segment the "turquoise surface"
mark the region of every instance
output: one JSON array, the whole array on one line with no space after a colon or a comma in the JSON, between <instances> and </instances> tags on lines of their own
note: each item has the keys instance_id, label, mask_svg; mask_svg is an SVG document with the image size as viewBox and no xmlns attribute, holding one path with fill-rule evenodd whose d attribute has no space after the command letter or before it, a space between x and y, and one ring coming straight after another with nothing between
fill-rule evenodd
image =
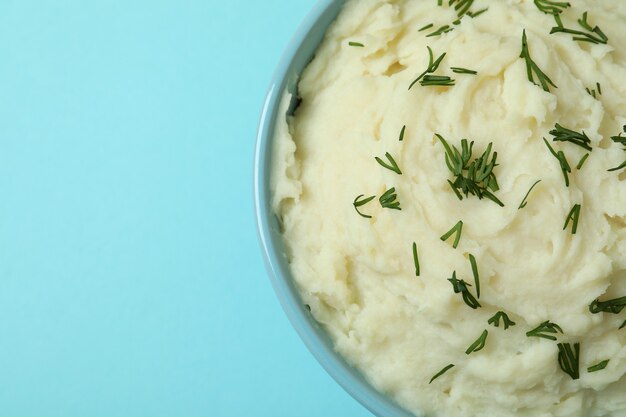
<instances>
[{"instance_id":1,"label":"turquoise surface","mask_svg":"<svg viewBox=\"0 0 626 417\"><path fill-rule=\"evenodd\" d=\"M286 1L118 0L5 0L0 5L0 415L4 417L91 416L371 416L323 371L292 329L278 303L266 275L256 235L252 199L252 163L257 122L273 70L296 27L313 4L313 0Z\"/></svg>"}]
</instances>

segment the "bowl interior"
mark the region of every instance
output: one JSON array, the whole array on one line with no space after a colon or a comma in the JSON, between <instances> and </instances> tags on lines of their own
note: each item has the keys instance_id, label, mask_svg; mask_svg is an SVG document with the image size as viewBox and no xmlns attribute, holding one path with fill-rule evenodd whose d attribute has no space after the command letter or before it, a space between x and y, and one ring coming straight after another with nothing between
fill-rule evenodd
<instances>
[{"instance_id":1,"label":"bowl interior","mask_svg":"<svg viewBox=\"0 0 626 417\"><path fill-rule=\"evenodd\" d=\"M335 19L346 0L324 0L319 2L303 23L289 45L276 71L263 109L259 127L255 157L254 178L255 207L259 234L266 264L274 289L290 321L307 347L325 369L345 390L377 416L384 417L415 417L401 408L390 399L372 388L363 376L334 351L332 342L321 326L316 322L304 305L294 284L285 254L279 223L270 206L270 192L269 183L273 136L276 122L279 117L285 117L294 110L297 103L297 85L300 74L313 57L329 26ZM292 95L292 102L287 114L279 114L280 103L285 93Z\"/></svg>"}]
</instances>

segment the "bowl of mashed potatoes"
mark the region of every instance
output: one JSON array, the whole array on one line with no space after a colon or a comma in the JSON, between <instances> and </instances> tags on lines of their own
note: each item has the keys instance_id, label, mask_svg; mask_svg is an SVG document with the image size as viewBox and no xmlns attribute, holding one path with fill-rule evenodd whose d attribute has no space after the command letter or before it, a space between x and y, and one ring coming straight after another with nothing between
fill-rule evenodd
<instances>
[{"instance_id":1,"label":"bowl of mashed potatoes","mask_svg":"<svg viewBox=\"0 0 626 417\"><path fill-rule=\"evenodd\" d=\"M259 231L274 288L290 320L315 357L346 390L378 416L451 417L494 416L626 417L626 62L626 2L608 0L349 0L320 2L304 24L282 60L264 108L257 142L255 192Z\"/></svg>"}]
</instances>

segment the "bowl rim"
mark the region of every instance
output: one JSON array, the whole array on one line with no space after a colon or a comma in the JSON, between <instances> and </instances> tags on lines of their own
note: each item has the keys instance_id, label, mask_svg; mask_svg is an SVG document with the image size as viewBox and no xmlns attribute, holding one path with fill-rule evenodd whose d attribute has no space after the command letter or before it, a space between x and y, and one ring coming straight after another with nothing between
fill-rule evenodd
<instances>
[{"instance_id":1,"label":"bowl rim","mask_svg":"<svg viewBox=\"0 0 626 417\"><path fill-rule=\"evenodd\" d=\"M416 417L398 405L391 399L373 388L358 371L348 364L333 348L332 343L324 330L313 318L304 305L292 278L276 234L272 232L271 222L275 221L270 205L269 178L270 174L271 146L280 104L294 68L294 62L305 53L301 47L306 40L319 28L320 22L336 9L330 23L335 20L336 14L343 5L346 0L319 0L300 25L283 54L275 71L264 102L258 127L254 160L253 191L257 232L263 254L264 262L275 293L291 324L308 349L331 377L348 393L376 416L383 417ZM320 38L327 32L327 27L323 28ZM316 43L316 47L308 55L312 54L320 43Z\"/></svg>"}]
</instances>

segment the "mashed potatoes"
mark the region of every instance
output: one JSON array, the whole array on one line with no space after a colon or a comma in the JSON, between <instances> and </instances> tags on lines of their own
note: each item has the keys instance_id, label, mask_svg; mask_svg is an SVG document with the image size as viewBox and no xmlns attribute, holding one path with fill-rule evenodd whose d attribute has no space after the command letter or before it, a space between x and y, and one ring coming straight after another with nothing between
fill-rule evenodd
<instances>
[{"instance_id":1,"label":"mashed potatoes","mask_svg":"<svg viewBox=\"0 0 626 417\"><path fill-rule=\"evenodd\" d=\"M483 416L626 416L626 328L619 329L626 317L620 297L626 296L626 169L608 170L622 165L626 157L619 135L626 123L626 0L570 0L571 8L556 7L545 0L458 0L437 5L437 0L349 0L300 80L299 93L302 100L293 117L279 122L273 159L273 206L282 223L291 270L306 304L332 337L337 351L362 372L374 386L416 414L447 417ZM498 186L487 181L472 183L502 202L452 186L458 176L446 164L446 148L436 134L460 150L463 137L475 142L468 164L480 157L491 142L498 161L492 170ZM550 35L556 19L538 8L557 10L562 27L588 34L598 41L560 30ZM430 46L434 61L446 52L435 71L428 71ZM520 57L525 30L530 60ZM590 310L590 304L598 299L611 302ZM505 329L501 311L514 324ZM461 178L471 178L467 169L461 169Z\"/></svg>"}]
</instances>

